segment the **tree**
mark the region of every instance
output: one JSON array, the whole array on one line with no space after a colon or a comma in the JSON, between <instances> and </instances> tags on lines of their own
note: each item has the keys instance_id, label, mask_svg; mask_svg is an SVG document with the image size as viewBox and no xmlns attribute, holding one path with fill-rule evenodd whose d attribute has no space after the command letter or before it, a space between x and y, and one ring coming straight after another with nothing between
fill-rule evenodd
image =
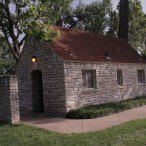
<instances>
[{"instance_id":1,"label":"tree","mask_svg":"<svg viewBox=\"0 0 146 146\"><path fill-rule=\"evenodd\" d=\"M53 30L50 26L56 23L57 19L59 18L60 14L64 9L68 7L71 2L71 0L27 0L0 0L0 30L6 41L9 47L12 51L17 61L18 61L19 57L21 53L21 50L26 39L28 35L32 35L36 37L37 39L47 41L51 41L59 34ZM13 11L11 8L12 6L14 9Z\"/></svg>"},{"instance_id":2,"label":"tree","mask_svg":"<svg viewBox=\"0 0 146 146\"><path fill-rule=\"evenodd\" d=\"M146 33L146 18L142 8L140 0L129 0L129 41L132 46L137 49L138 47L143 48L143 44L145 41L144 42L145 37L144 37Z\"/></svg>"},{"instance_id":3,"label":"tree","mask_svg":"<svg viewBox=\"0 0 146 146\"><path fill-rule=\"evenodd\" d=\"M139 42L141 42L141 48L140 46L141 50L141 54L146 58L146 15L144 15L144 19L141 23L141 28L143 28L139 30L141 30L141 37L142 39L140 40L143 40Z\"/></svg>"},{"instance_id":4,"label":"tree","mask_svg":"<svg viewBox=\"0 0 146 146\"><path fill-rule=\"evenodd\" d=\"M80 0L79 3L75 9L74 10L71 6L63 17L63 21L65 26L67 25L68 26L71 28L75 28L84 29L84 27L83 20L87 18L86 13L87 13L85 9L86 7L86 5L81 1L83 0ZM83 23L83 27L82 25Z\"/></svg>"},{"instance_id":5,"label":"tree","mask_svg":"<svg viewBox=\"0 0 146 146\"><path fill-rule=\"evenodd\" d=\"M80 1L79 5L75 8L77 9L70 9L70 13L69 11L64 18L64 20L65 24L69 24L70 26L70 28L75 28L92 31L97 32L99 34L103 34L105 33L105 29L108 27L110 12L112 12L112 9L111 0L104 0L102 1L96 1L88 5L86 5Z\"/></svg>"},{"instance_id":6,"label":"tree","mask_svg":"<svg viewBox=\"0 0 146 146\"><path fill-rule=\"evenodd\" d=\"M14 74L14 66L15 68L16 61L13 55L6 42L4 37L0 36L0 77L3 76L1 77L5 77L12 74L13 72Z\"/></svg>"},{"instance_id":7,"label":"tree","mask_svg":"<svg viewBox=\"0 0 146 146\"><path fill-rule=\"evenodd\" d=\"M140 0L129 0L129 24L128 37L128 41L134 48L140 50L144 54L146 54L146 17L143 11L142 6ZM118 34L119 27L118 22L119 24L119 9L120 6L118 4L117 11L111 13L116 13L112 15L114 16L109 17L111 18L109 22L109 32L106 33L115 36L114 34Z\"/></svg>"},{"instance_id":8,"label":"tree","mask_svg":"<svg viewBox=\"0 0 146 146\"><path fill-rule=\"evenodd\" d=\"M129 0L120 0L120 4L119 17L120 21L119 19L119 32L118 37L120 38L124 38L122 39L128 40L128 36L129 24Z\"/></svg>"},{"instance_id":9,"label":"tree","mask_svg":"<svg viewBox=\"0 0 146 146\"><path fill-rule=\"evenodd\" d=\"M108 32L107 30L106 35L108 35L116 37L118 36L119 24L119 17L117 12L115 11L111 11L109 14L108 28Z\"/></svg>"},{"instance_id":10,"label":"tree","mask_svg":"<svg viewBox=\"0 0 146 146\"><path fill-rule=\"evenodd\" d=\"M86 25L85 24L85 29L91 31L97 32L99 34L105 34L105 30L107 29L109 21L109 17L110 13L112 10L111 0L103 0L103 1L99 3L97 2L92 3L92 4L87 6L86 11L89 12L88 17L89 18L84 20L86 21L84 21Z\"/></svg>"}]
</instances>

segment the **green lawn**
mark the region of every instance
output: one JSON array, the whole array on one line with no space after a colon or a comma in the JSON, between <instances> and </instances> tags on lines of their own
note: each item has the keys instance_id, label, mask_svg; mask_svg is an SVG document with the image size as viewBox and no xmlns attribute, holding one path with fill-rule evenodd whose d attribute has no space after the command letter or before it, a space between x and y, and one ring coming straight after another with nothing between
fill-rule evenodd
<instances>
[{"instance_id":1,"label":"green lawn","mask_svg":"<svg viewBox=\"0 0 146 146\"><path fill-rule=\"evenodd\" d=\"M29 126L21 125L17 126L13 126L8 124L0 124L0 146L146 146L146 119L142 119L144 120L139 120L130 122L119 126L113 127L109 129L99 132L90 133L82 134L68 134L70 135L64 134L58 134L53 132L49 132L44 130Z\"/></svg>"}]
</instances>

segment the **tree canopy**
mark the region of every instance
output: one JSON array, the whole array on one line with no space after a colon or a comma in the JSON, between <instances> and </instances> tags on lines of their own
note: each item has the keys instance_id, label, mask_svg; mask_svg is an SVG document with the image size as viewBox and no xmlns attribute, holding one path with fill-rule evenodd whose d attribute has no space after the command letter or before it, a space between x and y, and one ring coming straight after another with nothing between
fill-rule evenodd
<instances>
[{"instance_id":1,"label":"tree canopy","mask_svg":"<svg viewBox=\"0 0 146 146\"><path fill-rule=\"evenodd\" d=\"M36 36L36 39L50 42L54 40L59 34L53 30L52 25L65 26L67 27L81 29L95 32L99 34L110 35L116 37L122 32L124 31L120 29L119 23L120 9L118 4L117 10L113 10L112 3L111 5L111 0L96 1L90 4L86 5L80 0L79 4L76 8L72 8L71 4L73 0L13 0L0 0L0 56L6 56L2 54L9 54L10 59L13 59L10 57L13 53L16 63L18 61L20 56L23 45L28 35ZM143 12L140 0L129 0L129 9L127 11L129 18L129 25L128 36L129 36L128 40L131 45L135 48L141 48L141 52L146 55L146 14ZM4 65L4 57L0 62ZM125 0L120 0L127 2Z\"/></svg>"},{"instance_id":2,"label":"tree canopy","mask_svg":"<svg viewBox=\"0 0 146 146\"><path fill-rule=\"evenodd\" d=\"M140 48L144 49L144 46L143 45L145 41L145 37L144 37L146 34L146 15L144 14L140 0L128 0L130 1L129 6L129 41L135 49L136 48L140 47Z\"/></svg>"},{"instance_id":3,"label":"tree canopy","mask_svg":"<svg viewBox=\"0 0 146 146\"><path fill-rule=\"evenodd\" d=\"M1 76L4 77L11 75L15 72L14 70L16 62L16 61L13 55L11 49L10 51L9 47L6 42L4 37L0 35L0 78Z\"/></svg>"},{"instance_id":4,"label":"tree canopy","mask_svg":"<svg viewBox=\"0 0 146 146\"><path fill-rule=\"evenodd\" d=\"M104 34L105 30L108 26L109 20L110 18L106 16L111 16L112 11L113 13L111 2L111 0L104 0L102 1L96 1L90 4L86 5L85 5L81 0L78 6L74 9L71 8L64 17L64 23L69 25L71 29L72 28L75 28L82 29L86 30L93 31L99 34Z\"/></svg>"},{"instance_id":5,"label":"tree canopy","mask_svg":"<svg viewBox=\"0 0 146 146\"><path fill-rule=\"evenodd\" d=\"M68 25L72 28L76 28L85 30L97 32L99 34L110 35L116 37L120 34L124 33L128 31L128 36L125 37L129 42L135 49L140 48L142 52L146 52L146 15L144 14L140 0L129 0L129 3L127 3L127 0L122 0L122 2L126 2L126 6L124 3L123 7L129 7L129 10L126 9L128 16L126 16L129 25L125 27L125 32L121 29L120 28L122 24L123 23L128 24L126 23L122 21L120 26L119 27L120 15L120 2L116 9L118 10L113 10L111 2L111 0L104 0L102 1L96 1L90 4L86 5L81 1L77 7L73 9L71 8L67 14L63 17L64 19L64 23ZM122 12L125 13L125 12L126 11Z\"/></svg>"},{"instance_id":6,"label":"tree canopy","mask_svg":"<svg viewBox=\"0 0 146 146\"><path fill-rule=\"evenodd\" d=\"M18 60L20 55L23 44L26 39L28 35L32 35L39 39L40 40L48 41L52 41L58 34L50 27L48 27L54 24L55 24L62 12L66 10L72 1L70 0L26 0L0 0L0 31L4 37L9 47L12 51L14 56Z\"/></svg>"}]
</instances>

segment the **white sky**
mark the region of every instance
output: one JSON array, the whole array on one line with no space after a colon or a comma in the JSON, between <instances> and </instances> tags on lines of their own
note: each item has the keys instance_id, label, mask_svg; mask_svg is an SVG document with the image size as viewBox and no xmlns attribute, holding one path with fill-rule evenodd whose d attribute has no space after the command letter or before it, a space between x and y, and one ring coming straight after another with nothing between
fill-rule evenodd
<instances>
[{"instance_id":1,"label":"white sky","mask_svg":"<svg viewBox=\"0 0 146 146\"><path fill-rule=\"evenodd\" d=\"M139 0L141 1L144 12L146 13L146 0ZM112 3L115 10L117 5L119 1L119 0L112 0ZM88 4L94 1L96 1L96 0L81 0L85 3ZM74 6L78 4L79 0L74 0L73 6L74 4ZM98 0L97 1L101 1L102 0Z\"/></svg>"}]
</instances>

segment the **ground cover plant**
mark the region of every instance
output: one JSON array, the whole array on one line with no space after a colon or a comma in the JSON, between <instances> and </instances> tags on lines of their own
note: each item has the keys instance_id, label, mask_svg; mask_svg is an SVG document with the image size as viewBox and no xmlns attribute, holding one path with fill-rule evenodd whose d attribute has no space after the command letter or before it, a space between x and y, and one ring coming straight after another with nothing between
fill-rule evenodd
<instances>
[{"instance_id":1,"label":"ground cover plant","mask_svg":"<svg viewBox=\"0 0 146 146\"><path fill-rule=\"evenodd\" d=\"M136 97L138 98L130 99L114 103L109 103L98 105L91 105L74 110L69 111L66 115L67 118L78 119L89 119L105 116L115 113L116 113L126 110L130 109L144 105L146 105L146 97Z\"/></svg>"}]
</instances>

